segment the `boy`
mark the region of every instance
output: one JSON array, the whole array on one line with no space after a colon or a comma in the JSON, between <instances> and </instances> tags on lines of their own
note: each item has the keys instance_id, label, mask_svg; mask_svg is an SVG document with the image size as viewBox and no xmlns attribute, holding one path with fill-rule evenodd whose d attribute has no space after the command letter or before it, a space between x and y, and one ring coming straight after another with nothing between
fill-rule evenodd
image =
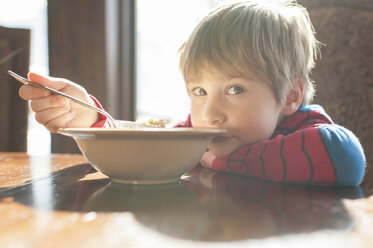
<instances>
[{"instance_id":1,"label":"boy","mask_svg":"<svg viewBox=\"0 0 373 248\"><path fill-rule=\"evenodd\" d=\"M180 50L180 66L191 101L191 115L178 127L195 127L222 128L227 130L226 134L213 138L201 160L202 165L215 170L274 181L320 185L355 186L360 184L364 175L365 161L363 150L357 138L349 131L342 127L332 123L331 119L320 106L310 104L314 91L313 85L309 77L318 49L318 43L314 36L312 25L305 9L293 2L271 3L263 1L246 1L224 5L207 15L198 25ZM101 127L110 125L109 121L96 113L70 103L59 97L29 86L21 86L20 96L26 100L31 100L31 107L36 113L36 119L52 132L61 127ZM30 80L62 91L86 101L100 106L98 102L83 89L75 84L66 80L50 78L30 73Z\"/></svg>"}]
</instances>

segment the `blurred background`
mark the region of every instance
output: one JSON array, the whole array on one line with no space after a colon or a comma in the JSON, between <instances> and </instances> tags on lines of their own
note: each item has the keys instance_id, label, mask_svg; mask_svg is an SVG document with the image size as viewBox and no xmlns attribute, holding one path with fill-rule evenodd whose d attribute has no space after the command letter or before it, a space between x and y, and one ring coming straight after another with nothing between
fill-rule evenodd
<instances>
[{"instance_id":1,"label":"blurred background","mask_svg":"<svg viewBox=\"0 0 373 248\"><path fill-rule=\"evenodd\" d=\"M178 68L178 50L200 19L220 2L213 0L160 0L156 1L144 0L32 0L0 0L0 27L29 29L31 33L29 69L33 71L56 77L63 77L87 87L88 92L98 98L105 108L117 119L145 120L149 118L162 119L172 122L185 120L189 111L189 103L183 80ZM50 133L42 126L35 121L33 112L28 111L27 152L34 155L55 152L78 152L75 144L68 139Z\"/></svg>"}]
</instances>

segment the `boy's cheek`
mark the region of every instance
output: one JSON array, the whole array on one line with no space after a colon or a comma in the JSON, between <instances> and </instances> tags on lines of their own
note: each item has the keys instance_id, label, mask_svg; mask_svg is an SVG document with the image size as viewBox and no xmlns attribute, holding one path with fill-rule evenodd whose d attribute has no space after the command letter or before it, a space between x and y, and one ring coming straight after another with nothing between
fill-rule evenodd
<instances>
[{"instance_id":1,"label":"boy's cheek","mask_svg":"<svg viewBox=\"0 0 373 248\"><path fill-rule=\"evenodd\" d=\"M196 117L200 116L199 115L199 113L195 111L194 112L192 107L191 114L191 121L194 128L197 128L201 126L200 119Z\"/></svg>"}]
</instances>

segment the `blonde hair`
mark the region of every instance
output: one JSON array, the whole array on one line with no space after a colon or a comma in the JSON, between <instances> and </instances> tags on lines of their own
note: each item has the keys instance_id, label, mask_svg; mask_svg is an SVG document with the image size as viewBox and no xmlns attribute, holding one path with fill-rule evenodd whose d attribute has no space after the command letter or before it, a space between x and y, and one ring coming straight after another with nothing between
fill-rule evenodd
<instances>
[{"instance_id":1,"label":"blonde hair","mask_svg":"<svg viewBox=\"0 0 373 248\"><path fill-rule=\"evenodd\" d=\"M278 102L283 103L289 89L295 78L299 78L304 85L304 93L303 104L311 103L314 93L314 87L309 75L311 70L314 66L319 48L319 44L314 35L314 30L306 9L292 1L270 2L263 0L247 1L232 3L219 7L206 16L197 26L187 40L180 49L180 68L186 82L193 78L197 78L203 69L213 69L230 78L235 77L255 76L267 83L271 87Z\"/></svg>"}]
</instances>

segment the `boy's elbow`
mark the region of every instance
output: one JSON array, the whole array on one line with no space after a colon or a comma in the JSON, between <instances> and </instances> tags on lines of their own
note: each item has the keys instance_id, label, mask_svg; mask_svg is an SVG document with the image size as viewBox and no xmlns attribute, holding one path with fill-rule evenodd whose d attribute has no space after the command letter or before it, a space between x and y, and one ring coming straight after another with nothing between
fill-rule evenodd
<instances>
[{"instance_id":1,"label":"boy's elbow","mask_svg":"<svg viewBox=\"0 0 373 248\"><path fill-rule=\"evenodd\" d=\"M362 181L365 173L366 161L363 149L357 137L350 131L340 126L336 125L327 125L324 127L320 128L323 138L324 142L326 146L335 169L336 177L336 186L348 187L349 186L358 186Z\"/></svg>"},{"instance_id":2,"label":"boy's elbow","mask_svg":"<svg viewBox=\"0 0 373 248\"><path fill-rule=\"evenodd\" d=\"M348 151L345 151L346 165L341 167L340 169L337 169L338 174L337 175L337 186L359 186L362 181L364 177L365 172L366 162L364 154L362 150L358 152L357 150L352 149ZM349 153L355 153L353 154L347 154Z\"/></svg>"}]
</instances>

